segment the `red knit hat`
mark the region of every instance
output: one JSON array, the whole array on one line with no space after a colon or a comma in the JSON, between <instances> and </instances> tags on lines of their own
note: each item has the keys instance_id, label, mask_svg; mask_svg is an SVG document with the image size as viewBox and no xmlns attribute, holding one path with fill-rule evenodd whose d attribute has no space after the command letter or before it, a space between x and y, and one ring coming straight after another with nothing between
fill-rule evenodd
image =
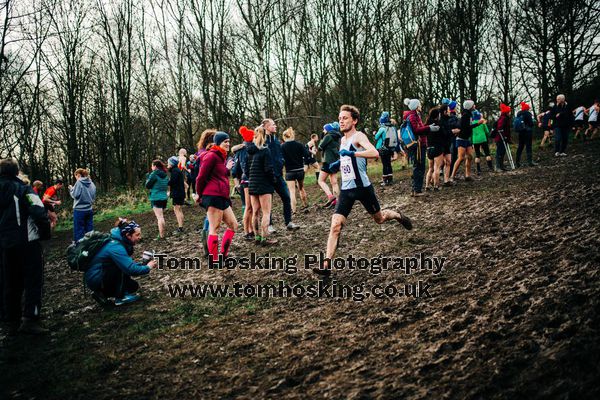
<instances>
[{"instance_id":1,"label":"red knit hat","mask_svg":"<svg viewBox=\"0 0 600 400\"><path fill-rule=\"evenodd\" d=\"M500 104L500 109L501 113L510 113L511 111L511 107L508 106L503 103Z\"/></svg>"},{"instance_id":2,"label":"red knit hat","mask_svg":"<svg viewBox=\"0 0 600 400\"><path fill-rule=\"evenodd\" d=\"M520 104L522 112L523 111L528 111L530 109L530 105L526 104L528 103L522 102Z\"/></svg>"},{"instance_id":3,"label":"red knit hat","mask_svg":"<svg viewBox=\"0 0 600 400\"><path fill-rule=\"evenodd\" d=\"M242 137L245 142L249 142L253 140L254 135L254 131L250 129L245 126L241 126L239 129L239 133L240 133Z\"/></svg>"}]
</instances>

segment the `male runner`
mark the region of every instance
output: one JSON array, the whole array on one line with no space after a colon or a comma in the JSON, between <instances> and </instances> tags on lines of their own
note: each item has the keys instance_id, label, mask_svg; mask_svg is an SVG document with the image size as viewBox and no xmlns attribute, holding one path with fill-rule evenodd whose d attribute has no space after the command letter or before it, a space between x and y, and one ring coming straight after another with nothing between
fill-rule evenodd
<instances>
[{"instance_id":1,"label":"male runner","mask_svg":"<svg viewBox=\"0 0 600 400\"><path fill-rule=\"evenodd\" d=\"M381 224L389 220L396 220L408 230L412 229L412 222L408 217L391 210L381 210L380 206L373 187L367 175L367 158L378 158L378 152L364 133L355 130L360 116L359 111L356 107L349 105L341 105L339 119L340 130L343 135L340 146L340 159L330 165L334 168L340 168L342 180L341 189L336 208L332 218L329 236L327 243L326 258L323 269L315 268L314 272L321 275L329 276L331 272L330 261L333 257L338 244L340 233L356 200L360 201L376 223Z\"/></svg>"}]
</instances>

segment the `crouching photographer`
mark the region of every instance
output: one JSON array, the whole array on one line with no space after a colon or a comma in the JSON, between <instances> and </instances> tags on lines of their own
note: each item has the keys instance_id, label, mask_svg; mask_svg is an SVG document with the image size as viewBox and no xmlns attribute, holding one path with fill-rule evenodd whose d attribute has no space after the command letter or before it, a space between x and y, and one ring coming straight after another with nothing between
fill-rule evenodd
<instances>
[{"instance_id":1,"label":"crouching photographer","mask_svg":"<svg viewBox=\"0 0 600 400\"><path fill-rule=\"evenodd\" d=\"M86 285L92 290L94 299L103 305L108 304L107 297L115 297L114 305L119 305L133 302L139 299L139 296L134 294L139 288L139 284L131 277L147 275L151 269L157 267L157 262L145 252L143 263L136 263L132 258L133 248L142 238L141 228L136 222L120 218L116 225L110 232L110 240L94 255L84 276Z\"/></svg>"}]
</instances>

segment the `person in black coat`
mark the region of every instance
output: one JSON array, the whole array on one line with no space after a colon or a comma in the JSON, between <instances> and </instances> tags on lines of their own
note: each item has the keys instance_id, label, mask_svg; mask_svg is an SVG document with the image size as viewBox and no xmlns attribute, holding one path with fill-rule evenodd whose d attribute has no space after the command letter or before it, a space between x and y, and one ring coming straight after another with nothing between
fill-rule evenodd
<instances>
[{"instance_id":1,"label":"person in black coat","mask_svg":"<svg viewBox=\"0 0 600 400\"><path fill-rule=\"evenodd\" d=\"M185 187L185 176L178 166L179 161L177 157L175 156L169 158L168 165L171 175L169 180L170 196L172 199L174 211L178 225L178 229L173 233L178 234L183 232L184 215L183 212L182 207L185 203L186 192Z\"/></svg>"},{"instance_id":2,"label":"person in black coat","mask_svg":"<svg viewBox=\"0 0 600 400\"><path fill-rule=\"evenodd\" d=\"M574 117L571 108L567 105L564 94L559 94L556 98L556 105L551 109L551 114L554 121L555 143L555 156L567 156L566 151L569 134L574 122Z\"/></svg>"},{"instance_id":3,"label":"person in black coat","mask_svg":"<svg viewBox=\"0 0 600 400\"><path fill-rule=\"evenodd\" d=\"M308 205L307 195L304 186L304 176L305 178L304 167L305 161L309 159L310 155L306 146L295 140L295 131L290 127L283 132L284 142L281 147L286 171L285 175L285 179L290 193L292 212L296 213L296 187L297 185L301 200L303 204L303 209L307 211Z\"/></svg>"},{"instance_id":4,"label":"person in black coat","mask_svg":"<svg viewBox=\"0 0 600 400\"><path fill-rule=\"evenodd\" d=\"M9 333L17 333L41 334L49 332L39 324L42 297L43 277L43 254L41 240L49 239L50 231L50 223L47 212L38 195L26 184L18 178L19 168L17 161L10 158L0 160L0 280L2 299L0 313L9 326Z\"/></svg>"},{"instance_id":5,"label":"person in black coat","mask_svg":"<svg viewBox=\"0 0 600 400\"><path fill-rule=\"evenodd\" d=\"M272 245L278 242L274 239L268 239L269 233L269 226L272 203L272 196L275 190L274 186L276 182L270 151L268 147L265 147L266 135L264 127L258 127L255 131L255 135L253 143L248 146L248 159L247 166L249 181L249 192L251 197L251 201L253 214L253 224L255 235L255 240L258 244L265 245ZM262 216L259 220L259 214L262 210Z\"/></svg>"}]
</instances>

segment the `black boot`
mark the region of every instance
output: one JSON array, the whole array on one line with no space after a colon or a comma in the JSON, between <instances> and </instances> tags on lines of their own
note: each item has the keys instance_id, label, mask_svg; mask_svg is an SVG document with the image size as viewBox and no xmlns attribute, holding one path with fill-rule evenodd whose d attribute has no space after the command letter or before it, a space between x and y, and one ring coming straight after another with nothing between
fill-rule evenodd
<instances>
[{"instance_id":1,"label":"black boot","mask_svg":"<svg viewBox=\"0 0 600 400\"><path fill-rule=\"evenodd\" d=\"M480 162L477 162L476 165L477 171L477 175L481 175L481 167Z\"/></svg>"},{"instance_id":2,"label":"black boot","mask_svg":"<svg viewBox=\"0 0 600 400\"><path fill-rule=\"evenodd\" d=\"M488 167L490 171L493 171L494 170L492 160L486 160L487 162Z\"/></svg>"}]
</instances>

